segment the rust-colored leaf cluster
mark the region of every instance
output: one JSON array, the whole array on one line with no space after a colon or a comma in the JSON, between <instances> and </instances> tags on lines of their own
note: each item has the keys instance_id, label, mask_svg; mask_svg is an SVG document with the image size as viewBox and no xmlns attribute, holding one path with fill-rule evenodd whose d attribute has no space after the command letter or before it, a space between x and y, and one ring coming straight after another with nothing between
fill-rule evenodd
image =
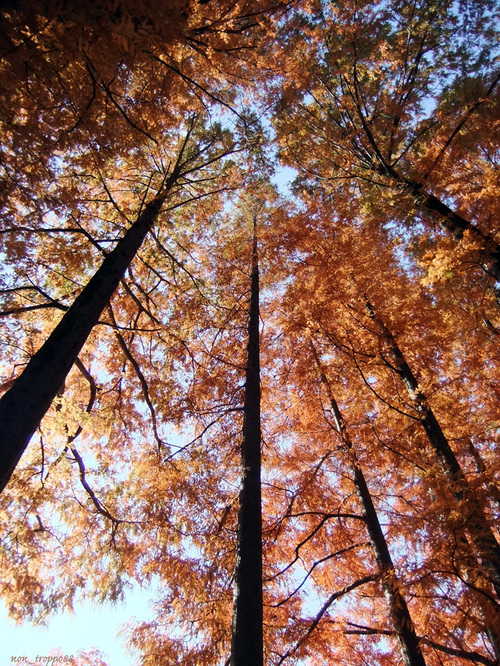
<instances>
[{"instance_id":1,"label":"rust-colored leaf cluster","mask_svg":"<svg viewBox=\"0 0 500 666\"><path fill-rule=\"evenodd\" d=\"M375 1L196 0L88 2L10 0L0 10L0 168L0 380L1 590L13 619L39 621L83 598L99 603L120 601L131 584L155 587L153 620L131 622L125 632L140 664L243 666L316 665L494 666L500 659L500 387L498 77L495 61L496 8L493 2ZM105 664L97 650L80 655L82 663Z\"/></svg>"}]
</instances>

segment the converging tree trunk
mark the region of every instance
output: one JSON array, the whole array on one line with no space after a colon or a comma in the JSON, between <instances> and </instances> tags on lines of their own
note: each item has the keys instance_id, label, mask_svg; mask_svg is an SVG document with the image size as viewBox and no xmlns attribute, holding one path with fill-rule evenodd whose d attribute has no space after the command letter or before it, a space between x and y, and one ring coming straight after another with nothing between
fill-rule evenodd
<instances>
[{"instance_id":1,"label":"converging tree trunk","mask_svg":"<svg viewBox=\"0 0 500 666\"><path fill-rule=\"evenodd\" d=\"M426 191L421 183L403 178L391 169L389 173L406 191L410 192L416 205L425 209L441 228L449 232L457 241L461 241L465 232L469 233L472 239L478 240L482 246L477 255L477 261L484 271L493 276L495 280L500 281L500 247L492 237L454 211L434 195Z\"/></svg>"},{"instance_id":2,"label":"converging tree trunk","mask_svg":"<svg viewBox=\"0 0 500 666\"><path fill-rule=\"evenodd\" d=\"M357 494L359 498L373 551L380 571L382 584L400 647L401 653L405 666L425 666L426 662L423 657L408 607L400 589L400 585L388 547L363 473L360 466L348 432L328 379L323 368L313 343L311 341L311 349L320 374L320 378L328 396L336 428L341 439L343 448L348 458Z\"/></svg>"},{"instance_id":3,"label":"converging tree trunk","mask_svg":"<svg viewBox=\"0 0 500 666\"><path fill-rule=\"evenodd\" d=\"M468 451L475 464L477 474L485 477L483 483L484 486L488 492L488 499L496 506L497 510L500 510L500 488L488 477L486 466L479 452L474 445L471 439L468 439L467 444Z\"/></svg>"},{"instance_id":4,"label":"converging tree trunk","mask_svg":"<svg viewBox=\"0 0 500 666\"><path fill-rule=\"evenodd\" d=\"M386 157L371 129L359 96L359 87L360 83L357 77L356 69L353 70L354 88L352 92L352 99L356 99L355 108L370 147L372 164L376 166L376 171L390 179L396 187L408 192L412 195L415 205L427 211L440 227L450 233L457 241L461 241L465 232L469 233L472 239L479 241L482 246L477 255L477 262L484 270L500 282L500 247L493 237L459 214L425 188L423 183L407 177L396 170L391 154ZM458 133L468 117L492 95L500 79L500 75L497 74L485 94L470 107L462 120L455 128L447 144L451 143L453 137ZM434 160L436 164L442 153ZM347 78L343 78L349 89Z\"/></svg>"},{"instance_id":5,"label":"converging tree trunk","mask_svg":"<svg viewBox=\"0 0 500 666\"><path fill-rule=\"evenodd\" d=\"M460 513L463 517L463 527L478 554L484 570L495 589L498 599L500 599L500 547L490 526L475 493L464 474L458 461L430 406L393 335L374 310L372 305L367 299L366 310L376 325L379 333L392 362L391 366L401 379L419 416L430 443L437 456L445 475L449 478ZM500 644L498 640L499 627L495 626L496 650L498 654ZM495 625L499 623L497 618Z\"/></svg>"},{"instance_id":6,"label":"converging tree trunk","mask_svg":"<svg viewBox=\"0 0 500 666\"><path fill-rule=\"evenodd\" d=\"M143 211L116 246L105 258L101 266L90 280L43 345L34 355L8 392L0 399L0 491L4 489L38 425L47 411L75 361L87 338L116 289L126 270L135 256L145 237L154 224L168 193L179 177L179 171L174 169L159 194L146 205Z\"/></svg>"},{"instance_id":7,"label":"converging tree trunk","mask_svg":"<svg viewBox=\"0 0 500 666\"><path fill-rule=\"evenodd\" d=\"M235 151L234 143L225 146L224 134L218 129L196 148L192 149L192 138L197 122L197 116L193 116L187 124L187 129L176 158L157 195L145 205L143 211L110 253L68 310L46 341L30 360L23 372L0 400L0 492L4 489L32 436L64 381L89 335L109 301L148 233L153 227L164 203L173 187L189 175L211 165Z\"/></svg>"},{"instance_id":8,"label":"converging tree trunk","mask_svg":"<svg viewBox=\"0 0 500 666\"><path fill-rule=\"evenodd\" d=\"M239 500L238 527L234 584L234 601L232 627L231 666L263 666L263 608L262 585L262 528L261 505L261 436L260 413L260 353L259 330L259 274L256 230L254 220L254 233L252 257L251 292L248 325L248 337L242 444L242 476Z\"/></svg>"}]
</instances>

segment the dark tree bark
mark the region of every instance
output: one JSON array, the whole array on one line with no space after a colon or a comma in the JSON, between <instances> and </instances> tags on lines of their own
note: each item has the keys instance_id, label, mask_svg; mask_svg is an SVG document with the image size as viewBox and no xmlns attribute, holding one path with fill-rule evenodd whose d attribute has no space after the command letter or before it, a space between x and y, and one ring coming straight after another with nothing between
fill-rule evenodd
<instances>
[{"instance_id":1,"label":"dark tree bark","mask_svg":"<svg viewBox=\"0 0 500 666\"><path fill-rule=\"evenodd\" d=\"M400 377L419 416L421 424L446 476L450 481L460 514L463 516L463 529L468 536L468 540L473 546L483 566L483 570L495 589L498 600L500 600L500 547L488 522L483 509L465 475L423 392L419 388L418 383L393 335L374 310L372 305L367 299L366 310L376 325L380 336L391 361L390 366ZM492 617L492 624L489 628L490 639L498 659L500 659L500 620L498 610L492 608L489 603L483 609L484 618Z\"/></svg>"},{"instance_id":2,"label":"dark tree bark","mask_svg":"<svg viewBox=\"0 0 500 666\"><path fill-rule=\"evenodd\" d=\"M484 462L479 452L476 448L470 438L467 442L468 450L474 462L478 474L486 478L483 483L488 492L490 501L496 505L497 510L500 510L500 489L487 475L487 470Z\"/></svg>"},{"instance_id":3,"label":"dark tree bark","mask_svg":"<svg viewBox=\"0 0 500 666\"><path fill-rule=\"evenodd\" d=\"M384 160L376 148L376 154L381 162L377 168L377 172L391 179L394 186L411 194L417 207L425 209L441 228L449 233L460 243L466 231L470 233L471 237L480 241L482 245L477 257L477 261L483 270L500 282L500 247L493 237L485 233L471 222L454 211L434 195L425 190L423 184L405 177L400 174Z\"/></svg>"},{"instance_id":4,"label":"dark tree bark","mask_svg":"<svg viewBox=\"0 0 500 666\"><path fill-rule=\"evenodd\" d=\"M464 232L468 231L474 239L478 239L482 244L482 248L479 252L477 260L481 268L500 282L500 247L491 236L482 232L479 228L455 212L435 196L427 192L420 183L408 180L403 180L403 187L411 193L416 204L426 209L437 222L441 228L449 232L458 241L462 240Z\"/></svg>"},{"instance_id":5,"label":"dark tree bark","mask_svg":"<svg viewBox=\"0 0 500 666\"><path fill-rule=\"evenodd\" d=\"M425 662L406 601L401 593L399 583L392 559L363 473L360 466L345 424L329 382L313 344L311 343L312 351L320 373L321 381L327 393L336 427L342 442L342 446L348 458L357 494L359 498L374 554L380 571L382 584L392 620L400 646L401 653L405 666L425 666Z\"/></svg>"},{"instance_id":6,"label":"dark tree bark","mask_svg":"<svg viewBox=\"0 0 500 666\"><path fill-rule=\"evenodd\" d=\"M250 308L248 323L248 337L242 448L242 481L239 499L238 526L235 572L231 654L230 666L263 666L263 608L262 585L262 527L261 504L261 436L260 413L260 353L259 330L259 277L257 239L254 225L254 236L252 260Z\"/></svg>"},{"instance_id":7,"label":"dark tree bark","mask_svg":"<svg viewBox=\"0 0 500 666\"><path fill-rule=\"evenodd\" d=\"M169 175L165 177L160 191L147 205L113 250L106 256L102 264L46 341L31 359L23 372L0 400L0 493L6 485L33 434L64 381L92 329L96 325L103 310L109 302L120 281L134 258L144 239L155 223L163 204L172 188L188 175L211 165L235 151L234 144L217 152L213 151L221 138L219 130L206 144L202 144L189 155L185 153L190 143L197 124L197 116L193 115L187 125L187 130Z\"/></svg>"},{"instance_id":8,"label":"dark tree bark","mask_svg":"<svg viewBox=\"0 0 500 666\"><path fill-rule=\"evenodd\" d=\"M179 173L175 169L159 194L146 205L143 211L116 246L105 258L102 264L69 309L46 341L31 359L23 372L0 400L0 492L5 487L27 446L29 441L62 385L92 329L96 324L103 310L109 302L121 279L156 220L168 192L177 180Z\"/></svg>"},{"instance_id":9,"label":"dark tree bark","mask_svg":"<svg viewBox=\"0 0 500 666\"><path fill-rule=\"evenodd\" d=\"M360 120L362 128L371 147L372 156L372 163L376 171L391 180L394 186L408 192L412 195L416 206L425 209L438 224L443 229L447 231L458 241L462 240L464 232L468 231L473 238L481 241L482 247L477 256L478 263L483 270L500 282L500 246L493 237L485 233L475 225L454 211L446 204L425 189L424 184L411 179L398 172L391 163L391 155L384 156L371 130L363 108L359 100L359 82L354 70L354 85L353 96L356 100L356 110ZM465 116L455 129L448 142L457 134L467 119L494 91L500 80L500 75L497 74L482 98L469 108Z\"/></svg>"},{"instance_id":10,"label":"dark tree bark","mask_svg":"<svg viewBox=\"0 0 500 666\"><path fill-rule=\"evenodd\" d=\"M394 337L384 323L376 314L370 302L366 300L366 308L369 315L376 325L379 333L392 362L391 366L400 377L418 414L429 441L437 456L444 472L452 483L455 498L460 504L460 508L464 515L464 524L468 533L478 552L485 569L488 574L500 601L500 547L488 522L481 506L443 432L425 396L419 388L417 380L405 359Z\"/></svg>"}]
</instances>

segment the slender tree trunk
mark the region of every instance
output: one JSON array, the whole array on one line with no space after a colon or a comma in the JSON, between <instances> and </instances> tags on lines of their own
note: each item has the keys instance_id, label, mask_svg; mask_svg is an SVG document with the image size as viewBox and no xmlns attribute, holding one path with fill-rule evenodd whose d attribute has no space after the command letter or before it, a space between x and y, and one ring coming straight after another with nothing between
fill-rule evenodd
<instances>
[{"instance_id":1,"label":"slender tree trunk","mask_svg":"<svg viewBox=\"0 0 500 666\"><path fill-rule=\"evenodd\" d=\"M483 483L489 494L490 501L495 504L497 509L500 509L500 488L487 476L487 472L485 464L479 452L476 448L470 438L467 442L468 450L475 463L476 468L478 475L483 475L484 480Z\"/></svg>"},{"instance_id":2,"label":"slender tree trunk","mask_svg":"<svg viewBox=\"0 0 500 666\"><path fill-rule=\"evenodd\" d=\"M450 481L454 496L457 501L459 511L463 518L463 528L483 564L483 569L494 588L497 596L500 601L500 547L477 498L462 470L423 392L419 388L418 383L392 334L375 312L371 304L367 299L366 304L367 312L376 325L391 359L393 368L401 378L418 413L424 430L445 474ZM492 619L488 630L491 642L497 656L500 660L500 617L497 609L493 608L492 604L480 602L485 620Z\"/></svg>"},{"instance_id":3,"label":"slender tree trunk","mask_svg":"<svg viewBox=\"0 0 500 666\"><path fill-rule=\"evenodd\" d=\"M231 666L263 666L263 624L261 484L260 370L259 315L259 278L257 240L254 225L254 238L252 258L251 293L248 326L248 338L242 446L242 483L239 498L238 529L235 570L233 619L232 624Z\"/></svg>"},{"instance_id":4,"label":"slender tree trunk","mask_svg":"<svg viewBox=\"0 0 500 666\"><path fill-rule=\"evenodd\" d=\"M423 184L402 175L385 159L367 122L362 108L358 103L356 107L364 131L368 140L372 147L374 161L378 163L376 171L392 180L393 185L411 194L416 205L427 210L439 225L443 229L451 233L456 240L460 241L467 230L473 238L481 241L482 247L478 254L477 259L480 266L498 281L500 281L500 245L491 237L469 221L458 214L434 195L426 191ZM469 113L479 106L494 90L499 80L498 75L490 86L484 98L471 108Z\"/></svg>"},{"instance_id":5,"label":"slender tree trunk","mask_svg":"<svg viewBox=\"0 0 500 666\"><path fill-rule=\"evenodd\" d=\"M476 226L455 212L435 196L425 191L422 185L414 181L404 180L404 188L411 193L417 205L425 208L436 220L441 228L451 233L454 238L459 241L463 238L464 232L468 231L474 239L480 240L483 248L479 251L478 262L485 271L491 275L500 282L500 247L492 237L484 233Z\"/></svg>"},{"instance_id":6,"label":"slender tree trunk","mask_svg":"<svg viewBox=\"0 0 500 666\"><path fill-rule=\"evenodd\" d=\"M479 240L483 245L477 256L478 262L481 267L498 281L500 281L500 246L493 237L485 233L471 222L458 214L434 195L426 191L423 184L402 175L384 159L370 129L367 124L362 111L358 108L364 130L374 150L376 156L379 161L378 172L392 179L395 184L411 194L417 206L426 209L437 222L441 228L449 232L456 240L461 241L465 231L469 232L473 238ZM499 81L498 75L490 86L484 98L478 102L470 112L476 108L493 92Z\"/></svg>"},{"instance_id":7,"label":"slender tree trunk","mask_svg":"<svg viewBox=\"0 0 500 666\"><path fill-rule=\"evenodd\" d=\"M320 373L321 381L325 388L328 395L336 427L349 460L355 486L361 505L372 547L381 575L382 584L400 647L403 660L405 666L425 666L425 661L421 651L418 638L405 600L401 593L399 583L386 540L384 535L365 479L337 403L335 399L330 385L313 344L311 343L312 351Z\"/></svg>"},{"instance_id":8,"label":"slender tree trunk","mask_svg":"<svg viewBox=\"0 0 500 666\"><path fill-rule=\"evenodd\" d=\"M6 486L29 441L62 385L92 329L95 325L145 238L155 222L168 192L179 177L175 170L165 184L161 194L152 199L116 246L105 258L101 266L90 280L43 345L31 359L23 372L0 400L0 492Z\"/></svg>"}]
</instances>

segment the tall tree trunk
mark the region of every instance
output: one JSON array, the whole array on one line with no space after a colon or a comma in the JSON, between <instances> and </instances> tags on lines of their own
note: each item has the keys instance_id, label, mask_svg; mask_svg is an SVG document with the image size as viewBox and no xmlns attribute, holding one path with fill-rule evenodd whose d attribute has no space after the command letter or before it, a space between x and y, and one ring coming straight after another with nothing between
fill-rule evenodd
<instances>
[{"instance_id":1,"label":"tall tree trunk","mask_svg":"<svg viewBox=\"0 0 500 666\"><path fill-rule=\"evenodd\" d=\"M489 494L489 498L490 502L495 504L497 509L500 509L500 488L491 479L487 474L486 466L479 452L476 448L470 438L467 442L468 450L475 464L478 475L482 475L484 479L483 483Z\"/></svg>"},{"instance_id":2,"label":"tall tree trunk","mask_svg":"<svg viewBox=\"0 0 500 666\"><path fill-rule=\"evenodd\" d=\"M493 237L485 233L474 224L451 209L448 205L426 190L423 184L400 174L383 156L367 123L362 109L358 106L358 110L365 133L374 150L374 155L379 163L377 170L392 179L395 184L411 194L416 205L428 211L441 228L449 232L456 240L461 241L465 232L469 232L472 238L480 241L482 247L477 256L478 263L484 270L500 282L500 246ZM466 115L453 134L456 134L465 121L494 91L500 79L498 72L494 79L483 96L468 110Z\"/></svg>"},{"instance_id":3,"label":"tall tree trunk","mask_svg":"<svg viewBox=\"0 0 500 666\"><path fill-rule=\"evenodd\" d=\"M0 491L4 489L27 446L29 441L62 385L92 329L111 298L125 272L157 218L168 192L177 180L179 171L175 170L165 183L161 193L149 202L137 219L114 248L105 258L101 266L90 280L43 345L33 356L23 372L0 400Z\"/></svg>"},{"instance_id":4,"label":"tall tree trunk","mask_svg":"<svg viewBox=\"0 0 500 666\"><path fill-rule=\"evenodd\" d=\"M400 377L419 416L422 426L446 476L450 480L453 493L458 505L458 509L463 518L463 528L479 557L484 571L494 587L497 596L500 601L500 547L490 526L483 510L444 434L424 394L419 388L418 383L393 335L374 310L372 304L366 299L366 310L376 326L392 362L391 366ZM492 627L489 632L496 655L500 660L500 620L498 611L492 611L489 604L483 610L486 617L492 616Z\"/></svg>"},{"instance_id":5,"label":"tall tree trunk","mask_svg":"<svg viewBox=\"0 0 500 666\"><path fill-rule=\"evenodd\" d=\"M262 585L262 527L261 504L261 436L260 413L260 353L259 330L259 279L258 254L255 224L252 258L251 291L248 325L248 338L242 446L242 480L239 498L238 527L234 590L234 602L232 628L231 666L263 666L263 608Z\"/></svg>"},{"instance_id":6,"label":"tall tree trunk","mask_svg":"<svg viewBox=\"0 0 500 666\"><path fill-rule=\"evenodd\" d=\"M442 229L450 233L457 241L461 241L465 232L469 232L473 239L480 241L483 247L479 251L477 259L480 266L498 281L500 281L500 246L493 237L485 233L475 225L454 211L446 204L425 189L423 184L400 175L396 170L386 163L378 166L378 172L392 179L395 186L411 194L416 206L426 210Z\"/></svg>"},{"instance_id":7,"label":"tall tree trunk","mask_svg":"<svg viewBox=\"0 0 500 666\"><path fill-rule=\"evenodd\" d=\"M473 239L478 240L483 244L478 256L478 263L484 270L500 282L500 247L490 235L484 233L476 226L455 212L435 196L425 191L421 184L410 180L404 180L404 188L411 193L417 205L426 209L436 220L441 228L451 233L454 238L459 241L463 238L464 232L468 231Z\"/></svg>"},{"instance_id":8,"label":"tall tree trunk","mask_svg":"<svg viewBox=\"0 0 500 666\"><path fill-rule=\"evenodd\" d=\"M406 602L400 591L400 586L387 543L380 524L369 490L336 400L312 341L311 348L320 373L321 381L326 390L330 403L336 427L349 460L355 486L361 505L372 547L381 575L381 579L390 614L400 646L402 656L405 666L425 666L425 662Z\"/></svg>"},{"instance_id":9,"label":"tall tree trunk","mask_svg":"<svg viewBox=\"0 0 500 666\"><path fill-rule=\"evenodd\" d=\"M460 504L461 512L465 511L464 522L470 538L477 550L500 601L500 547L473 490L467 480L424 394L419 388L418 383L402 353L394 337L384 323L376 314L371 304L367 299L366 304L367 312L375 323L392 361L394 369L400 377L406 388L413 404L420 417L421 423L446 475L451 481L455 497Z\"/></svg>"}]
</instances>

